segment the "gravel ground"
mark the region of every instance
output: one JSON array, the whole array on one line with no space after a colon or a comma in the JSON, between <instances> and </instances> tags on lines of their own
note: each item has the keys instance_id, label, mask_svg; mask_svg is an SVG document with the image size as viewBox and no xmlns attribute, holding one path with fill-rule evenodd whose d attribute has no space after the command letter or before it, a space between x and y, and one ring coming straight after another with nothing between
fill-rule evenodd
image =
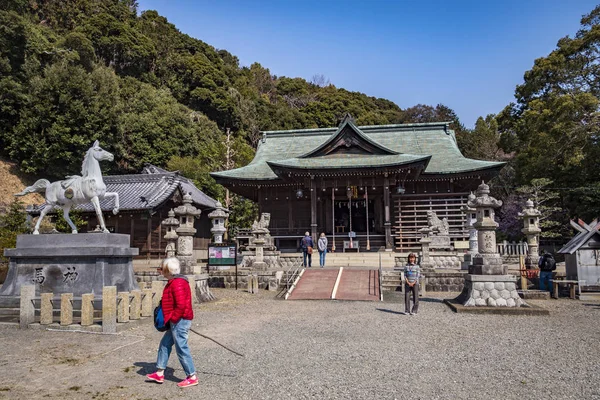
<instances>
[{"instance_id":1,"label":"gravel ground","mask_svg":"<svg viewBox=\"0 0 600 400\"><path fill-rule=\"evenodd\" d=\"M185 376L173 352L164 385L144 382L144 374L152 371L161 334L155 331L148 320L116 336L52 331L19 330L5 326L0 327L0 364L3 374L0 390L0 398L15 399L47 398L74 399L158 399L185 398L228 399L524 399L600 399L600 303L575 301L567 299L530 302L550 310L550 316L520 316L455 314L440 300L453 295L428 293L422 300L419 316L402 315L402 302L285 301L273 299L272 291L253 295L240 291L216 289L218 301L197 307L194 328L245 354L244 358L238 357L211 342L192 333L189 340L200 380L200 386L180 390L175 383Z\"/></svg>"}]
</instances>

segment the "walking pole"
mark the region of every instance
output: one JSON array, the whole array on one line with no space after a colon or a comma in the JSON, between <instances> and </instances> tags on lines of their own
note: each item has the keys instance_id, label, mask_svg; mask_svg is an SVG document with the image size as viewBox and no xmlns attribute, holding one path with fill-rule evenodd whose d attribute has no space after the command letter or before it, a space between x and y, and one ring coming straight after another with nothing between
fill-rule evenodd
<instances>
[{"instance_id":1,"label":"walking pole","mask_svg":"<svg viewBox=\"0 0 600 400\"><path fill-rule=\"evenodd\" d=\"M197 335L207 339L214 342L215 343L229 351L241 357L245 357L244 355L237 352L220 343L214 339L210 337L205 335L198 332L193 329L191 329L189 330Z\"/></svg>"}]
</instances>

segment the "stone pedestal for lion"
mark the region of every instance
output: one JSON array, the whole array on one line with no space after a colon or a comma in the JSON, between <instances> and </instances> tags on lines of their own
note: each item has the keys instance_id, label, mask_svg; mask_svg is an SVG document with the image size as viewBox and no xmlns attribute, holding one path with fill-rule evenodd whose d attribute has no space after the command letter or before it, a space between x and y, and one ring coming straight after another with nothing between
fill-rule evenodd
<instances>
[{"instance_id":1,"label":"stone pedestal for lion","mask_svg":"<svg viewBox=\"0 0 600 400\"><path fill-rule=\"evenodd\" d=\"M252 237L246 251L242 251L242 261L240 266L243 268L250 268L258 270L262 270L272 268L280 268L281 266L279 261L280 253L274 244L268 228L270 221L270 213L262 213L260 221L255 221L252 226Z\"/></svg>"},{"instance_id":2,"label":"stone pedestal for lion","mask_svg":"<svg viewBox=\"0 0 600 400\"><path fill-rule=\"evenodd\" d=\"M101 297L103 286L117 286L117 292L127 292L139 289L133 271L132 258L140 251L136 248L131 248L129 235L100 233L21 235L17 236L17 245L15 249L5 249L4 255L10 259L8 275L0 291L0 304L7 306L20 296L21 285L35 285L36 297L43 293L72 293L77 297L90 292Z\"/></svg>"}]
</instances>

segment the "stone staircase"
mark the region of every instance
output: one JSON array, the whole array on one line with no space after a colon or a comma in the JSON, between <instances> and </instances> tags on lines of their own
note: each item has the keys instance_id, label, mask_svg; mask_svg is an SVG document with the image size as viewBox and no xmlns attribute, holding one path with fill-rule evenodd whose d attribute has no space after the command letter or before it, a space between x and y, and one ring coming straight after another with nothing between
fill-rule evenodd
<instances>
[{"instance_id":1,"label":"stone staircase","mask_svg":"<svg viewBox=\"0 0 600 400\"><path fill-rule=\"evenodd\" d=\"M402 292L401 272L400 270L384 270L382 274L382 292Z\"/></svg>"}]
</instances>

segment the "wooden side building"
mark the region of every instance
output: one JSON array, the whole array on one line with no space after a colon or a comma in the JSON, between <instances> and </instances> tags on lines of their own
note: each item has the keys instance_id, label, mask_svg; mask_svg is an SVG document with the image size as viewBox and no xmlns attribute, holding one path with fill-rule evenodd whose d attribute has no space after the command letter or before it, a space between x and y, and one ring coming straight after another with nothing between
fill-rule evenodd
<instances>
[{"instance_id":1,"label":"wooden side building","mask_svg":"<svg viewBox=\"0 0 600 400\"><path fill-rule=\"evenodd\" d=\"M418 249L419 230L427 225L427 211L434 210L440 218L448 218L452 240L468 240L465 215L461 208L466 202L469 192L475 190L482 180L489 180L498 174L504 163L477 160L465 158L458 148L454 132L447 123L429 123L357 127L348 115L337 128L313 129L264 132L254 159L246 166L231 170L210 173L218 182L234 192L258 203L260 212L271 212L270 232L281 250L297 250L300 239L306 230L315 238L323 231L340 251L352 231L361 251L378 250L382 247L403 252Z\"/></svg>"}]
</instances>

